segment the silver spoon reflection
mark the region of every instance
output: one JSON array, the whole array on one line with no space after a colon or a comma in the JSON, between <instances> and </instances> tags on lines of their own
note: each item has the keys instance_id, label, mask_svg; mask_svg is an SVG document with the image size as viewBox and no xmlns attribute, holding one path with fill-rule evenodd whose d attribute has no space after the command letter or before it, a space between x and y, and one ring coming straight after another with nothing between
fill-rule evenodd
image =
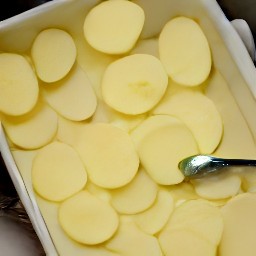
<instances>
[{"instance_id":1,"label":"silver spoon reflection","mask_svg":"<svg viewBox=\"0 0 256 256\"><path fill-rule=\"evenodd\" d=\"M208 155L194 155L196 156L191 156L182 160L179 164L179 168L184 175L186 179L189 179L200 178L209 174L215 173L220 171L221 169L225 167L244 166L256 166L256 160L238 159L227 159L219 158Z\"/></svg>"}]
</instances>

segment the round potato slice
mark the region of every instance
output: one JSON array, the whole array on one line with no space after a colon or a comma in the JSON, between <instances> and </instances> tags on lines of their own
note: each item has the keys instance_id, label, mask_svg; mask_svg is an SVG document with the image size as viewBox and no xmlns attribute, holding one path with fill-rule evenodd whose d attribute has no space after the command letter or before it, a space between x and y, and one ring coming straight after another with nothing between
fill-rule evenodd
<instances>
[{"instance_id":1,"label":"round potato slice","mask_svg":"<svg viewBox=\"0 0 256 256\"><path fill-rule=\"evenodd\" d=\"M37 101L39 92L38 83L36 76L27 60L22 56L17 54L7 53L1 53L0 56L0 112L9 115L17 116L25 114L31 110L35 105Z\"/></svg>"},{"instance_id":2,"label":"round potato slice","mask_svg":"<svg viewBox=\"0 0 256 256\"><path fill-rule=\"evenodd\" d=\"M144 23L145 18L143 9L137 5L129 1L121 0L116 0L114 1L105 1L93 8L87 15L84 24L84 33L85 37L90 45L94 48L102 52L110 54L120 54L124 53L128 51L133 47L137 40L142 30Z\"/></svg>"},{"instance_id":3,"label":"round potato slice","mask_svg":"<svg viewBox=\"0 0 256 256\"><path fill-rule=\"evenodd\" d=\"M102 96L106 103L117 111L127 114L135 115L147 112L157 104L163 96L166 90L168 83L168 77L159 60L155 56L144 54L136 54L124 57L110 64L105 71L102 81Z\"/></svg>"},{"instance_id":4,"label":"round potato slice","mask_svg":"<svg viewBox=\"0 0 256 256\"><path fill-rule=\"evenodd\" d=\"M141 162L145 169L154 181L159 184L166 185L170 185L177 184L183 181L184 177L180 171L178 167L178 163L184 158L188 156L198 154L198 148L195 140L192 134L188 128L181 122L177 119L173 117L173 124L168 125L159 128L153 131L146 136L142 141L139 146L138 151Z\"/></svg>"},{"instance_id":5,"label":"round potato slice","mask_svg":"<svg viewBox=\"0 0 256 256\"><path fill-rule=\"evenodd\" d=\"M160 190L154 203L150 208L145 211L135 215L134 216L133 218L138 227L145 232L149 234L155 234L161 230L167 222L173 210L174 206L174 202L173 198L168 191L162 190Z\"/></svg>"},{"instance_id":6,"label":"round potato slice","mask_svg":"<svg viewBox=\"0 0 256 256\"><path fill-rule=\"evenodd\" d=\"M16 117L8 116L4 116L2 120L3 125L10 140L16 145L22 148L27 149L34 149L39 148L45 145L51 141L55 135L57 131L58 123L58 118L56 112L55 112L43 102L40 99L37 104L33 110L27 114L20 116Z\"/></svg>"},{"instance_id":7,"label":"round potato slice","mask_svg":"<svg viewBox=\"0 0 256 256\"><path fill-rule=\"evenodd\" d=\"M216 256L217 246L212 244L203 237L192 231L188 229L184 228L179 230L169 230L165 231L160 234L159 239L160 244L165 256L173 256L175 255L190 256Z\"/></svg>"},{"instance_id":8,"label":"round potato slice","mask_svg":"<svg viewBox=\"0 0 256 256\"><path fill-rule=\"evenodd\" d=\"M131 182L125 186L111 191L111 203L114 208L120 213L129 214L133 214L144 211L152 205L156 199L158 187L154 181L152 181L150 177L146 174L144 170L140 170Z\"/></svg>"},{"instance_id":9,"label":"round potato slice","mask_svg":"<svg viewBox=\"0 0 256 256\"><path fill-rule=\"evenodd\" d=\"M72 71L64 78L60 81L54 83L49 86L44 86L43 89L44 95L47 101L52 108L61 115L69 120L78 121L84 120L92 116L96 109L97 104L97 100L94 92L88 79L86 75L80 67L77 64Z\"/></svg>"},{"instance_id":10,"label":"round potato slice","mask_svg":"<svg viewBox=\"0 0 256 256\"><path fill-rule=\"evenodd\" d=\"M107 203L101 200L96 197L85 191L83 191L70 198L65 201L60 205L59 212L59 218L60 224L63 229L71 238L80 243L91 245L98 244L103 242L107 240L114 234L118 227L119 221L118 216L112 207Z\"/></svg>"},{"instance_id":11,"label":"round potato slice","mask_svg":"<svg viewBox=\"0 0 256 256\"><path fill-rule=\"evenodd\" d=\"M139 165L139 159L128 133L120 129L109 124L99 123L86 125L80 135L80 139L76 143L75 147L79 153L87 169L90 180L98 186L106 188L117 188L125 185L133 179L137 172Z\"/></svg>"},{"instance_id":12,"label":"round potato slice","mask_svg":"<svg viewBox=\"0 0 256 256\"><path fill-rule=\"evenodd\" d=\"M159 52L160 58L167 72L171 79L180 84L187 86L197 86L206 80L209 75L211 68L211 54L208 42L203 32L198 24L192 19L185 17L178 17L169 21L164 27L159 36Z\"/></svg>"},{"instance_id":13,"label":"round potato slice","mask_svg":"<svg viewBox=\"0 0 256 256\"><path fill-rule=\"evenodd\" d=\"M197 199L195 200L190 200L183 203L180 206L176 208L164 229L165 230L177 230L188 229L192 231L201 236L209 242L214 245L218 245L220 241L222 235L223 229L223 218L220 209L207 201L202 199Z\"/></svg>"},{"instance_id":14,"label":"round potato slice","mask_svg":"<svg viewBox=\"0 0 256 256\"><path fill-rule=\"evenodd\" d=\"M38 77L43 81L49 83L57 81L61 79L66 76L71 69L75 61L76 57L76 47L74 42L71 36L65 31L59 29L51 28L42 31L38 34L33 43L31 51L31 55L33 60Z\"/></svg>"},{"instance_id":15,"label":"round potato slice","mask_svg":"<svg viewBox=\"0 0 256 256\"><path fill-rule=\"evenodd\" d=\"M193 134L198 144L201 153L206 154L210 154L216 149L220 142L222 137L223 131L223 126L222 119L213 101L206 96L199 92L195 91L187 91L179 91L173 95L166 101L162 102L154 109L153 114L165 114L174 116L178 118L186 124Z\"/></svg>"},{"instance_id":16,"label":"round potato slice","mask_svg":"<svg viewBox=\"0 0 256 256\"><path fill-rule=\"evenodd\" d=\"M54 142L49 144L39 151L33 161L32 174L32 183L35 190L40 196L48 200L53 201L62 201L76 193L80 191L85 185L87 181L87 174L84 168L83 164L78 155L71 147L63 143L58 142Z\"/></svg>"}]
</instances>

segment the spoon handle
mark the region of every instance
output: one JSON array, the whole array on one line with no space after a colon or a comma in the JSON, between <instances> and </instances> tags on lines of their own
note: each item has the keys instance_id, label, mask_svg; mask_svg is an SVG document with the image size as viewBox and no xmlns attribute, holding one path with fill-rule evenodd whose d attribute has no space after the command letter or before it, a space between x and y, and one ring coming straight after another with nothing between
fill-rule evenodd
<instances>
[{"instance_id":1,"label":"spoon handle","mask_svg":"<svg viewBox=\"0 0 256 256\"><path fill-rule=\"evenodd\" d=\"M246 159L225 159L217 158L213 158L212 161L213 162L223 165L223 167L226 166L256 166L256 160Z\"/></svg>"}]
</instances>

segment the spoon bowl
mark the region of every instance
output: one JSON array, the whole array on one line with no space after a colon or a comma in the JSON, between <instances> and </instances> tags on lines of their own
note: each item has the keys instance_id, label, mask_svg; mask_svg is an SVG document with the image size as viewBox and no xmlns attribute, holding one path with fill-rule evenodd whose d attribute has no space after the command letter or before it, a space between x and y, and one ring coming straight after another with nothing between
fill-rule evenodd
<instances>
[{"instance_id":1,"label":"spoon bowl","mask_svg":"<svg viewBox=\"0 0 256 256\"><path fill-rule=\"evenodd\" d=\"M244 159L232 159L218 158L213 156L207 155L196 155L185 158L181 161L180 161L178 166L181 171L185 177L186 179L190 179L201 178L207 175L221 171L224 167L247 166L256 166L256 160Z\"/></svg>"}]
</instances>

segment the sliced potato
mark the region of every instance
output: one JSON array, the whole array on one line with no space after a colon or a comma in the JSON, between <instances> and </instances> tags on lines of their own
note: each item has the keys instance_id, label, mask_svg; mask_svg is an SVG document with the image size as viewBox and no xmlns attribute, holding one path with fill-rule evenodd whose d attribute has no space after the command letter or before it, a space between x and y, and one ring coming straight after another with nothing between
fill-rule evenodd
<instances>
[{"instance_id":1,"label":"sliced potato","mask_svg":"<svg viewBox=\"0 0 256 256\"><path fill-rule=\"evenodd\" d=\"M152 206L144 212L134 215L134 221L140 229L147 233L152 235L155 234L161 230L167 222L173 210L174 206L174 202L173 198L168 192L164 190L160 190L158 193L156 200Z\"/></svg>"},{"instance_id":2,"label":"sliced potato","mask_svg":"<svg viewBox=\"0 0 256 256\"><path fill-rule=\"evenodd\" d=\"M159 36L159 51L160 59L165 67L167 72L171 79L180 84L187 86L197 86L206 80L209 75L211 68L211 54L208 42L198 23L197 23L192 19L181 16L170 20L164 27Z\"/></svg>"},{"instance_id":3,"label":"sliced potato","mask_svg":"<svg viewBox=\"0 0 256 256\"><path fill-rule=\"evenodd\" d=\"M92 116L96 109L97 104L97 100L94 92L88 79L86 75L80 67L77 64L66 77L60 81L54 83L49 86L48 85L41 87L43 88L44 96L47 101L52 108L61 115L66 118L75 121L79 121L84 120Z\"/></svg>"},{"instance_id":4,"label":"sliced potato","mask_svg":"<svg viewBox=\"0 0 256 256\"><path fill-rule=\"evenodd\" d=\"M219 144L222 138L223 128L222 119L214 103L206 96L199 92L190 90L190 91L187 90L176 93L169 98L169 100L159 104L153 111L154 114L168 114L176 117L183 121L188 127L192 132L197 141L199 148L201 153L207 154L211 154L216 148Z\"/></svg>"},{"instance_id":5,"label":"sliced potato","mask_svg":"<svg viewBox=\"0 0 256 256\"><path fill-rule=\"evenodd\" d=\"M137 40L140 34L143 27L145 18L143 9L137 5L129 1L119 0L113 1L105 1L99 4L93 8L91 10L87 15L84 22L84 34L86 39L91 46L96 49L102 52L110 54L121 54L129 51L133 47Z\"/></svg>"},{"instance_id":6,"label":"sliced potato","mask_svg":"<svg viewBox=\"0 0 256 256\"><path fill-rule=\"evenodd\" d=\"M241 180L239 176L234 174L228 173L220 173L220 174L207 177L200 179L196 179L191 181L194 186L196 192L200 197L213 200L222 199L228 198L234 196L239 192L241 184Z\"/></svg>"},{"instance_id":7,"label":"sliced potato","mask_svg":"<svg viewBox=\"0 0 256 256\"><path fill-rule=\"evenodd\" d=\"M157 104L163 96L166 90L168 83L168 78L162 65L156 57L146 54L136 54L124 57L110 64L105 71L102 81L102 95L105 102L114 109L122 113L134 115L147 112Z\"/></svg>"},{"instance_id":8,"label":"sliced potato","mask_svg":"<svg viewBox=\"0 0 256 256\"><path fill-rule=\"evenodd\" d=\"M159 128L164 127L170 125L175 125L177 121L177 119L167 115L154 115L156 116L151 116L146 119L131 132L131 137L137 149L144 138L149 134L155 130L156 130Z\"/></svg>"},{"instance_id":9,"label":"sliced potato","mask_svg":"<svg viewBox=\"0 0 256 256\"><path fill-rule=\"evenodd\" d=\"M38 83L36 76L27 60L22 56L17 54L9 53L1 53L0 57L0 112L4 112L4 114L16 116L22 115L28 113L35 105L37 101L39 92Z\"/></svg>"},{"instance_id":10,"label":"sliced potato","mask_svg":"<svg viewBox=\"0 0 256 256\"><path fill-rule=\"evenodd\" d=\"M164 253L164 255L169 256L179 255L182 256L215 256L216 254L217 246L212 244L208 241L202 236L184 227L183 229L175 230L168 230L161 233L159 237L159 241L162 249Z\"/></svg>"},{"instance_id":11,"label":"sliced potato","mask_svg":"<svg viewBox=\"0 0 256 256\"><path fill-rule=\"evenodd\" d=\"M77 154L74 149L67 145L63 143L58 142L54 142L49 144L39 151L33 161L32 172L31 176L34 189L40 196L48 200L53 201L62 201L73 195L81 190L85 185L87 181L87 174L82 162Z\"/></svg>"},{"instance_id":12,"label":"sliced potato","mask_svg":"<svg viewBox=\"0 0 256 256\"><path fill-rule=\"evenodd\" d=\"M101 243L109 239L114 234L118 227L119 221L117 214L111 206L107 203L90 194L90 193L86 191L82 191L63 202L60 206L59 211L59 218L60 224L63 229L71 238L80 243L92 245Z\"/></svg>"},{"instance_id":13,"label":"sliced potato","mask_svg":"<svg viewBox=\"0 0 256 256\"><path fill-rule=\"evenodd\" d=\"M166 226L164 230L176 230L187 229L192 231L201 236L210 242L211 244L218 245L220 241L222 235L223 227L223 218L220 209L205 200L201 199L193 200L186 201L176 208Z\"/></svg>"},{"instance_id":14,"label":"sliced potato","mask_svg":"<svg viewBox=\"0 0 256 256\"><path fill-rule=\"evenodd\" d=\"M173 118L173 124L163 127L161 127L150 133L144 138L139 146L138 151L141 162L145 169L154 181L162 185L170 185L177 184L183 181L184 177L178 167L179 162L184 158L188 156L198 154L198 148L195 140L192 134L184 124L177 119Z\"/></svg>"},{"instance_id":15,"label":"sliced potato","mask_svg":"<svg viewBox=\"0 0 256 256\"><path fill-rule=\"evenodd\" d=\"M156 199L157 193L158 188L155 182L151 180L151 178L146 174L144 170L141 169L130 183L125 186L121 188L117 189L111 191L111 203L114 208L120 213L127 214L133 214L144 211L152 205Z\"/></svg>"},{"instance_id":16,"label":"sliced potato","mask_svg":"<svg viewBox=\"0 0 256 256\"><path fill-rule=\"evenodd\" d=\"M11 141L16 145L22 148L29 149L34 149L39 148L43 146L52 141L57 131L57 114L53 110L40 100L32 111L27 114L17 117L8 116L4 116L2 121L7 134Z\"/></svg>"},{"instance_id":17,"label":"sliced potato","mask_svg":"<svg viewBox=\"0 0 256 256\"><path fill-rule=\"evenodd\" d=\"M256 222L255 218L256 212L256 194L245 193L237 196L231 199L222 209L224 220L224 230L220 245L219 252L221 256L241 256L239 255L253 256L255 255L256 247Z\"/></svg>"},{"instance_id":18,"label":"sliced potato","mask_svg":"<svg viewBox=\"0 0 256 256\"><path fill-rule=\"evenodd\" d=\"M104 188L98 186L89 181L88 181L86 185L86 190L93 195L99 198L104 201L109 202L110 202L111 196L110 191Z\"/></svg>"},{"instance_id":19,"label":"sliced potato","mask_svg":"<svg viewBox=\"0 0 256 256\"><path fill-rule=\"evenodd\" d=\"M136 174L139 166L139 159L131 140L128 134L122 130L109 124L99 123L91 124L84 127L83 132L80 134L79 139L74 146L79 153L87 169L90 180L97 185L106 188L115 188L123 186L130 182Z\"/></svg>"},{"instance_id":20,"label":"sliced potato","mask_svg":"<svg viewBox=\"0 0 256 256\"><path fill-rule=\"evenodd\" d=\"M126 256L140 256L144 255L151 256L163 256L157 239L153 236L146 234L139 229L133 222L129 221L122 221L117 232L111 240L106 243L106 248L121 255Z\"/></svg>"},{"instance_id":21,"label":"sliced potato","mask_svg":"<svg viewBox=\"0 0 256 256\"><path fill-rule=\"evenodd\" d=\"M31 54L35 67L38 77L43 81L49 83L57 81L61 79L66 76L71 69L75 61L76 57L76 47L72 37L64 30L53 28L42 30L39 34L38 34L33 43L31 50Z\"/></svg>"}]
</instances>

